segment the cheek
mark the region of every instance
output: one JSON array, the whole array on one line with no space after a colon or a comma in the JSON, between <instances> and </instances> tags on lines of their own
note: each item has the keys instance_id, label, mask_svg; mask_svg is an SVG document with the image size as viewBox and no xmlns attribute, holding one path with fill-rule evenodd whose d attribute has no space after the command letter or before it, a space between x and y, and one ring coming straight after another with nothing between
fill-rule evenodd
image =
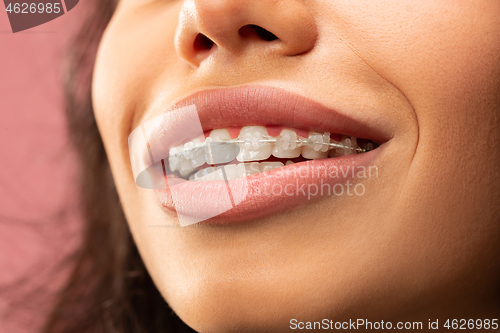
<instances>
[{"instance_id":1,"label":"cheek","mask_svg":"<svg viewBox=\"0 0 500 333\"><path fill-rule=\"evenodd\" d=\"M457 166L478 167L483 177L485 169L492 166L499 157L491 143L500 141L500 123L498 115L500 111L500 2L492 0L468 0L459 2L426 0L419 2L402 2L394 0L371 1L357 1L355 5L342 0L330 5L331 14L339 38L377 73L400 90L412 105L419 125L419 138L418 151L443 170L453 171Z\"/></svg>"},{"instance_id":2,"label":"cheek","mask_svg":"<svg viewBox=\"0 0 500 333\"><path fill-rule=\"evenodd\" d=\"M413 96L425 94L432 97L439 95L449 95L460 96L471 91L471 84L478 87L491 86L490 80L494 71L498 83L500 60L500 2L485 0L479 1L471 0L454 3L450 1L434 1L428 0L416 3L404 3L394 0L375 1L358 1L353 5L347 1L337 1L331 5L331 16L335 17L333 25L340 38L375 71L398 87L411 101Z\"/></svg>"},{"instance_id":3,"label":"cheek","mask_svg":"<svg viewBox=\"0 0 500 333\"><path fill-rule=\"evenodd\" d=\"M174 77L176 76L174 63L177 59L173 47L174 34L177 23L177 9L172 6L151 12L152 8L145 6L134 11L127 7L130 3L126 3L116 12L101 41L96 61L92 90L95 116L106 150L113 175L127 219L134 222L130 226L139 228L144 219L144 212L136 207L144 207L145 211L154 212L156 220L162 217L150 193L146 193L137 187L133 178L128 149L128 135L144 120L141 120L150 103L149 98L155 94L154 87L161 80L161 76L167 71Z\"/></svg>"},{"instance_id":4,"label":"cheek","mask_svg":"<svg viewBox=\"0 0 500 333\"><path fill-rule=\"evenodd\" d=\"M141 7L136 5L133 10L129 8L130 4L126 2L123 6L119 8L107 29L101 42L96 62L95 73L93 85L93 100L99 124L105 135L108 129L116 133L130 133L131 128L126 130L116 129L117 123L131 127L138 126L137 118L142 116L152 96L153 87L159 83L167 70L170 76L175 78L177 65L179 61L174 48L173 41L178 18L179 6L168 2L162 7L145 5Z\"/></svg>"},{"instance_id":5,"label":"cheek","mask_svg":"<svg viewBox=\"0 0 500 333\"><path fill-rule=\"evenodd\" d=\"M121 200L131 199L131 193L137 193L133 179L128 156L128 135L143 121L142 117L149 106L151 97L159 94L155 92L154 85L160 85L166 72L173 78L178 76L175 71L179 60L175 53L173 42L179 8L171 3L164 4L162 8L153 8L148 4L139 7L136 3L133 11L130 2L124 2L117 10L101 41L96 61L92 91L94 109L97 122L118 187L125 190L119 193L126 193L126 197ZM169 91L168 87L164 90Z\"/></svg>"},{"instance_id":6,"label":"cheek","mask_svg":"<svg viewBox=\"0 0 500 333\"><path fill-rule=\"evenodd\" d=\"M467 269L467 260L474 261L474 257L489 260L491 255L481 251L493 248L498 250L499 231L497 226L500 179L500 152L495 148L500 139L500 2L487 0L482 1L470 0L458 2L438 1L403 2L394 0L349 2L340 0L327 5L333 28L338 37L373 70L400 90L413 107L419 128L418 142L406 180L401 184L400 215L409 235L421 235L427 249L439 254L439 247L464 251L475 255L463 256L463 263L456 266ZM489 235L488 240L474 237L481 234ZM419 248L416 240L415 247L407 246L408 249ZM471 226L471 221L482 221Z\"/></svg>"}]
</instances>

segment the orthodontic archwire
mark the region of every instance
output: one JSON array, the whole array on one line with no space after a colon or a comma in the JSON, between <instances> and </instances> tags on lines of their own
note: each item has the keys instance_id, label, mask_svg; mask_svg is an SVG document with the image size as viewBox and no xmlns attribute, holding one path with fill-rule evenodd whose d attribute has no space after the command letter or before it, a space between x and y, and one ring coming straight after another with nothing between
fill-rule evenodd
<instances>
[{"instance_id":1,"label":"orthodontic archwire","mask_svg":"<svg viewBox=\"0 0 500 333\"><path fill-rule=\"evenodd\" d=\"M302 147L308 145L319 144L328 146L332 149L340 148L341 149L350 149L355 150L362 153L369 151L369 150L358 147L354 148L346 146L341 143L329 142L331 143L322 142L320 143L312 141L310 138L300 138L302 139L293 140L287 139L286 142L291 143L296 143L298 147ZM280 137L269 137L263 138L258 140L257 142L262 143L275 143L279 141ZM233 143L244 143L249 141L242 140L238 138L239 139L235 139L224 141L226 142L230 142L233 140L237 140Z\"/></svg>"},{"instance_id":2,"label":"orthodontic archwire","mask_svg":"<svg viewBox=\"0 0 500 333\"><path fill-rule=\"evenodd\" d=\"M205 142L201 142L192 147L176 153L170 155L171 157L176 156L180 156L200 148L204 148L206 146L210 146L210 144L226 143L229 144L243 144L247 143L251 144L258 143L275 143L284 138L276 137L264 136L258 139L252 138L252 140L245 140L241 138L229 139L219 139L219 141L213 141L209 136ZM293 143L297 144L296 148L302 147L308 145L319 145L328 146L328 150L339 149L354 150L358 153L362 153L367 152L374 149L364 149L359 146L355 148L347 146L339 142L332 142L328 143L324 142L315 142L309 138L299 138L295 140L285 139L285 142L289 143Z\"/></svg>"}]
</instances>

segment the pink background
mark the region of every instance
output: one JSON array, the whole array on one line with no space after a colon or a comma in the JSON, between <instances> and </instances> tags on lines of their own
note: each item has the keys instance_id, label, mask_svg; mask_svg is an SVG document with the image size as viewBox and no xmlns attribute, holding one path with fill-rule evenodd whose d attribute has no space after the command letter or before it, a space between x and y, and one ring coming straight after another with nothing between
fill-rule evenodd
<instances>
[{"instance_id":1,"label":"pink background","mask_svg":"<svg viewBox=\"0 0 500 333\"><path fill-rule=\"evenodd\" d=\"M81 2L75 9L51 22L20 33L12 34L4 6L0 5L0 193L0 332L36 332L50 304L51 296L64 279L64 266L61 261L78 243L78 232L81 220L78 214L76 168L75 158L67 141L61 87L63 48L71 32L75 30L79 17L83 15L84 7Z\"/></svg>"}]
</instances>

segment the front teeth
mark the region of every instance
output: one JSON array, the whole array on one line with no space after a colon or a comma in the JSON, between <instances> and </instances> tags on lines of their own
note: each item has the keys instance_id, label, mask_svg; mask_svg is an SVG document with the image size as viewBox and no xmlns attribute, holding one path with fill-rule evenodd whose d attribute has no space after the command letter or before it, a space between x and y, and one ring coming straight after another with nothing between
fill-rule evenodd
<instances>
[{"instance_id":1,"label":"front teeth","mask_svg":"<svg viewBox=\"0 0 500 333\"><path fill-rule=\"evenodd\" d=\"M246 175L246 168L244 164L230 164L232 165L227 165L223 167L226 174L227 180L231 180L243 177L247 176Z\"/></svg>"},{"instance_id":2,"label":"front teeth","mask_svg":"<svg viewBox=\"0 0 500 333\"><path fill-rule=\"evenodd\" d=\"M279 136L275 138L269 136L266 128L262 126L245 126L241 130L238 138L232 139L227 129L220 129L212 130L208 138L203 142L197 139L180 146L171 148L168 160L170 172L178 171L183 178L191 174L190 180L215 180L224 178L224 174L219 167L215 168L207 168L192 174L196 170L206 164L210 165L225 164L236 160L240 162L254 162L228 165L223 168L227 179L234 179L271 170L284 165L280 162L268 162L256 163L253 161L262 161L267 159L272 155L278 158L291 159L301 156L307 159L319 159L354 154L371 150L374 148L373 144L364 140L360 148L355 137L343 136L341 142L332 140L329 133L310 132L308 138L299 137L295 131L288 129L282 130ZM288 160L287 165L293 162Z\"/></svg>"},{"instance_id":3,"label":"front teeth","mask_svg":"<svg viewBox=\"0 0 500 333\"><path fill-rule=\"evenodd\" d=\"M211 138L207 138L206 142L201 142L198 138L181 146L171 148L169 152L169 167L171 171L178 171L184 177L192 172L199 167L207 163L210 164L219 164L228 163L234 160L239 153L240 150L237 144L222 141L223 138L221 134L219 137Z\"/></svg>"},{"instance_id":4,"label":"front teeth","mask_svg":"<svg viewBox=\"0 0 500 333\"><path fill-rule=\"evenodd\" d=\"M226 129L215 129L217 130L212 130L209 136L212 140L214 142L218 142L230 140L231 138L229 131Z\"/></svg>"},{"instance_id":5,"label":"front teeth","mask_svg":"<svg viewBox=\"0 0 500 333\"><path fill-rule=\"evenodd\" d=\"M252 161L256 161L268 159L271 155L272 151L272 146L270 142L266 142L266 140L269 136L266 128L261 126L247 126L242 128L238 137L241 142L239 144L240 148L240 152L236 159L240 162Z\"/></svg>"},{"instance_id":6,"label":"front teeth","mask_svg":"<svg viewBox=\"0 0 500 333\"><path fill-rule=\"evenodd\" d=\"M280 162L252 162L248 163L232 164L223 166L213 167L208 167L197 172L188 179L191 181L204 181L227 180L232 180L257 174L263 172L269 171L284 166L284 164Z\"/></svg>"},{"instance_id":7,"label":"front teeth","mask_svg":"<svg viewBox=\"0 0 500 333\"><path fill-rule=\"evenodd\" d=\"M306 145L302 148L302 156L307 159L320 159L328 157L328 147L329 146L325 145L330 143L330 135L322 135L321 133L313 132L309 132L309 139L310 143Z\"/></svg>"},{"instance_id":8,"label":"front teeth","mask_svg":"<svg viewBox=\"0 0 500 333\"><path fill-rule=\"evenodd\" d=\"M298 138L297 134L291 130L285 129L281 131L280 136L275 143L272 151L272 155L279 158L295 158L299 157L303 149L297 145Z\"/></svg>"},{"instance_id":9,"label":"front teeth","mask_svg":"<svg viewBox=\"0 0 500 333\"><path fill-rule=\"evenodd\" d=\"M188 175L196 169L205 163L205 157L206 153L205 150L204 145L199 139L195 139L184 145L180 155L173 161L169 161L169 165L172 166L179 165L179 172L183 177ZM177 150L173 147L174 152ZM171 151L172 154L172 148Z\"/></svg>"},{"instance_id":10,"label":"front teeth","mask_svg":"<svg viewBox=\"0 0 500 333\"><path fill-rule=\"evenodd\" d=\"M205 157L206 153L203 144L199 139L196 139L184 145L183 158L184 159L191 162L190 166L193 170L206 163L206 159Z\"/></svg>"},{"instance_id":11,"label":"front teeth","mask_svg":"<svg viewBox=\"0 0 500 333\"><path fill-rule=\"evenodd\" d=\"M284 166L284 164L280 162L262 162L264 163L260 163L260 171L263 172L269 171Z\"/></svg>"},{"instance_id":12,"label":"front teeth","mask_svg":"<svg viewBox=\"0 0 500 333\"><path fill-rule=\"evenodd\" d=\"M237 144L228 142L218 141L213 142L211 138L207 138L206 153L205 157L206 163L211 165L228 163L234 160L238 156L240 152L240 148Z\"/></svg>"}]
</instances>

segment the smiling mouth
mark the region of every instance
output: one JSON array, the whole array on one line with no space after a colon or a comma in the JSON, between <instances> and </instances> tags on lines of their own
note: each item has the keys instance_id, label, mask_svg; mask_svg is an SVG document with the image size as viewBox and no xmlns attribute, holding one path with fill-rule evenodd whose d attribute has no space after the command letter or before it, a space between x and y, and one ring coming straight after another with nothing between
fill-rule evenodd
<instances>
[{"instance_id":1,"label":"smiling mouth","mask_svg":"<svg viewBox=\"0 0 500 333\"><path fill-rule=\"evenodd\" d=\"M205 133L205 138L196 138L182 145L170 148L168 160L169 173L174 173L176 177L192 181L212 181L223 180L227 181L250 176L292 164L312 160L366 153L377 148L378 144L370 140L342 135L286 128L282 126L246 126L220 129L216 129ZM225 170L221 173L216 171L222 168Z\"/></svg>"},{"instance_id":2,"label":"smiling mouth","mask_svg":"<svg viewBox=\"0 0 500 333\"><path fill-rule=\"evenodd\" d=\"M279 89L266 86L241 86L200 91L172 105L170 109L156 117L145 122L129 135L129 146L134 178L139 187L153 189L158 202L168 215L176 214L180 225L185 226L200 222L222 224L252 220L292 208L319 197L331 194L333 190L354 180L353 168L372 166L381 153L383 146L391 137L390 127L383 127L381 119L365 116L360 120L351 118L346 111L334 110L302 96Z\"/></svg>"}]
</instances>

